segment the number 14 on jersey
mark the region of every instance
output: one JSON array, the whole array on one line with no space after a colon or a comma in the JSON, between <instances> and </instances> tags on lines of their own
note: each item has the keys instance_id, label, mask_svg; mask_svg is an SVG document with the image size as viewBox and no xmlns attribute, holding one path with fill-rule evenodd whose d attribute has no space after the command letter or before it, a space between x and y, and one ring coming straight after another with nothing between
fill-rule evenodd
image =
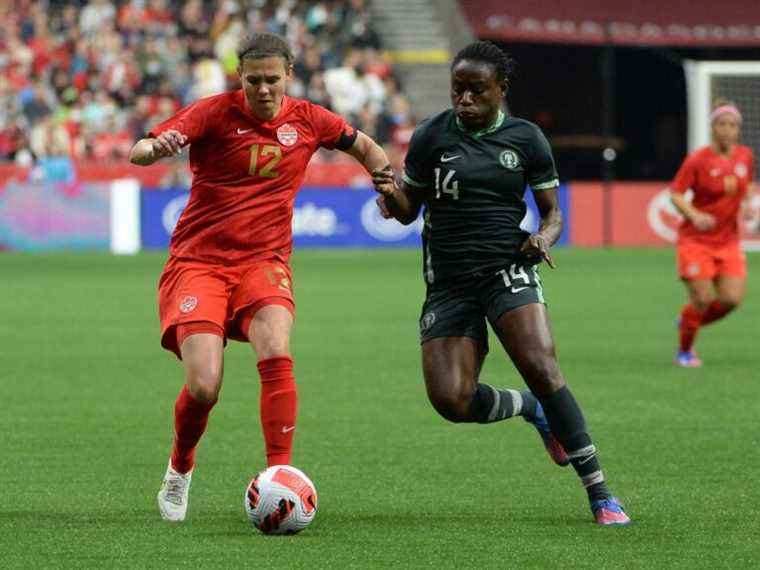
<instances>
[{"instance_id":1,"label":"number 14 on jersey","mask_svg":"<svg viewBox=\"0 0 760 570\"><path fill-rule=\"evenodd\" d=\"M442 169L438 167L434 169L435 175L435 181L436 199L440 199L443 194L451 195L454 200L459 200L459 192L458 181L452 179L456 173L454 169L447 170L442 181L441 178L441 171Z\"/></svg>"}]
</instances>

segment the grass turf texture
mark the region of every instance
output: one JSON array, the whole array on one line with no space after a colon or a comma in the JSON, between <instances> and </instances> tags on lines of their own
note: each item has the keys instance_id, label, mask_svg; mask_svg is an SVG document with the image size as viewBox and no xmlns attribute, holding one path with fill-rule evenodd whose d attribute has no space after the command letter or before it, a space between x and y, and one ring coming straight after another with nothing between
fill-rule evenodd
<instances>
[{"instance_id":1,"label":"grass turf texture","mask_svg":"<svg viewBox=\"0 0 760 570\"><path fill-rule=\"evenodd\" d=\"M586 414L612 489L625 501L636 525L613 529L593 526L584 494L572 470L551 465L533 429L520 419L488 426L447 424L429 408L421 378L416 320L423 295L418 252L297 252L293 259L299 315L293 338L301 407L293 462L314 479L320 496L320 511L311 527L296 537L264 537L247 524L242 505L244 485L263 465L263 449L258 420L258 382L252 352L237 342L227 348L225 387L199 451L187 522L173 526L159 520L155 499L170 447L173 403L183 378L175 357L159 348L154 288L163 262L162 254L120 258L103 255L2 255L0 413L0 527L3 567L521 567L749 567L758 563L758 443L757 426L760 272L751 273L746 303L737 313L700 333L699 348L707 366L700 370L679 370L671 364L675 340L674 319L684 295L675 277L671 250L557 250L558 270L542 270L563 369ZM498 386L523 386L493 336L483 379Z\"/></svg>"}]
</instances>

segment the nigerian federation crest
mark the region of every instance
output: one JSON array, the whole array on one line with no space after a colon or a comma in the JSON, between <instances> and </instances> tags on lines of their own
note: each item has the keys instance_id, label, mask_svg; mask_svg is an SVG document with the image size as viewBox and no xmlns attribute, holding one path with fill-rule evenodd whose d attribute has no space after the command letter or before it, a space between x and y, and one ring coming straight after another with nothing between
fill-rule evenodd
<instances>
[{"instance_id":1,"label":"nigerian federation crest","mask_svg":"<svg viewBox=\"0 0 760 570\"><path fill-rule=\"evenodd\" d=\"M520 163L519 157L514 151L510 150L504 150L500 155L500 161L501 165L509 170L515 170L519 167Z\"/></svg>"}]
</instances>

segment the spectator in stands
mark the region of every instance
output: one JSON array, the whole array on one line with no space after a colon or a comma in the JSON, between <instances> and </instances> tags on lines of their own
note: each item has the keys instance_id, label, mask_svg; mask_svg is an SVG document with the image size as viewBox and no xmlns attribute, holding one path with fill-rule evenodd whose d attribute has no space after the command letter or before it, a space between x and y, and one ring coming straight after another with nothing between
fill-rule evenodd
<instances>
[{"instance_id":1,"label":"spectator in stands","mask_svg":"<svg viewBox=\"0 0 760 570\"><path fill-rule=\"evenodd\" d=\"M290 38L297 59L291 93L345 114L384 143L403 132L392 119L402 99L390 65L380 51L380 44L364 0L216 0L205 2L201 0L84 0L80 2L48 2L40 0L20 0L0 6L0 159L27 165L50 156L50 143L41 143L43 131L52 125L56 149L66 148L72 158L108 160L122 155L122 139L140 137L151 127L194 99L236 87L234 48L241 34L257 29L280 33Z\"/></svg>"}]
</instances>

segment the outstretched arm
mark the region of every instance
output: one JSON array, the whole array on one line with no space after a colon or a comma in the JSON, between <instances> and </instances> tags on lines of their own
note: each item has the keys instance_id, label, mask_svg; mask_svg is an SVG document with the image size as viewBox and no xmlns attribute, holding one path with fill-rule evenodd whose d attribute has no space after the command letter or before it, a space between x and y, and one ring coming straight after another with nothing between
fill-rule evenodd
<instances>
[{"instance_id":1,"label":"outstretched arm","mask_svg":"<svg viewBox=\"0 0 760 570\"><path fill-rule=\"evenodd\" d=\"M181 150L188 137L175 130L168 130L163 132L157 138L145 138L138 141L132 148L129 154L129 161L133 164L144 166L150 165L162 158L180 154Z\"/></svg>"},{"instance_id":2,"label":"outstretched arm","mask_svg":"<svg viewBox=\"0 0 760 570\"><path fill-rule=\"evenodd\" d=\"M418 201L416 197L419 193L402 182L400 189L396 183L394 174L385 151L373 139L358 130L355 142L346 152L359 161L372 176L375 189L381 195L378 204L382 212L385 207L390 215L405 225L413 222L417 217L421 204L421 197Z\"/></svg>"},{"instance_id":3,"label":"outstretched arm","mask_svg":"<svg viewBox=\"0 0 760 570\"><path fill-rule=\"evenodd\" d=\"M522 245L521 252L532 257L541 257L552 268L556 267L552 257L549 252L549 248L556 243L561 234L563 225L562 214L558 201L556 188L551 188L534 192L534 196L541 218L541 222L537 233L530 235Z\"/></svg>"}]
</instances>

